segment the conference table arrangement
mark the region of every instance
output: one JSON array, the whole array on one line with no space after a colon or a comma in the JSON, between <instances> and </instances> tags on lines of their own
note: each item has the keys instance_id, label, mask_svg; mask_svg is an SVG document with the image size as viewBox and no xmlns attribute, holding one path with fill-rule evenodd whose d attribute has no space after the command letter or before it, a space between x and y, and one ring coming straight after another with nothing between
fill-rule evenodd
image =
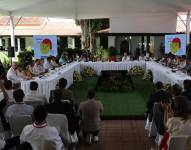
<instances>
[{"instance_id":1,"label":"conference table arrangement","mask_svg":"<svg viewBox=\"0 0 191 150\"><path fill-rule=\"evenodd\" d=\"M101 71L110 70L128 70L128 71L133 67L138 66L145 70L146 71L150 70L152 72L153 76L153 82L156 83L157 81L161 81L166 84L170 84L172 85L177 83L178 84L183 87L183 81L186 79L190 79L191 81L191 77L180 71L175 72L170 68L156 62L152 61L128 61L126 62L73 62L54 69L43 75L34 78L30 80L23 80L21 83L21 87L24 91L26 93L30 92L29 91L29 86L31 81L35 81L38 82L39 86L39 92L46 95L48 99L49 98L50 92L51 90L55 89L57 83L59 79L63 77L67 79L68 83L67 82L67 87L68 87L73 84L73 76L74 72L78 72L80 73L84 68L89 67L90 67L95 70L96 74L100 75Z\"/></svg>"}]
</instances>

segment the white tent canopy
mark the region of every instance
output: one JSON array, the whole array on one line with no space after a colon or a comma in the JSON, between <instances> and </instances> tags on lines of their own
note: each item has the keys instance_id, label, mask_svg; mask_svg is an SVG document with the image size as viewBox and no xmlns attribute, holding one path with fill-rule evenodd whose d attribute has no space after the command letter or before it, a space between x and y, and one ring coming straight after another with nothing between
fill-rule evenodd
<instances>
[{"instance_id":1,"label":"white tent canopy","mask_svg":"<svg viewBox=\"0 0 191 150\"><path fill-rule=\"evenodd\" d=\"M169 13L186 12L191 10L191 0L0 0L0 13L3 15L8 15L10 14L14 16L40 16L59 17L84 19L97 18L109 18L121 15L137 13Z\"/></svg>"}]
</instances>

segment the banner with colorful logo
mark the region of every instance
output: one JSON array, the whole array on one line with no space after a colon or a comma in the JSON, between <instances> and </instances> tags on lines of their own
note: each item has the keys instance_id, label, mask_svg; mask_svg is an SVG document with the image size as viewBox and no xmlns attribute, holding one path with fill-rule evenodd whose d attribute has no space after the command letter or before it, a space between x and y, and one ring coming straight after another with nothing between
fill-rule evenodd
<instances>
[{"instance_id":1,"label":"banner with colorful logo","mask_svg":"<svg viewBox=\"0 0 191 150\"><path fill-rule=\"evenodd\" d=\"M186 35L184 34L177 34L173 35L165 35L165 52L166 54L171 52L172 54L177 55L186 55Z\"/></svg>"},{"instance_id":2,"label":"banner with colorful logo","mask_svg":"<svg viewBox=\"0 0 191 150\"><path fill-rule=\"evenodd\" d=\"M42 35L35 35L34 37L33 35L34 45L34 56L35 58L39 58L39 59L43 57L46 57L51 55L52 56L57 56L57 36L46 35L40 36Z\"/></svg>"}]
</instances>

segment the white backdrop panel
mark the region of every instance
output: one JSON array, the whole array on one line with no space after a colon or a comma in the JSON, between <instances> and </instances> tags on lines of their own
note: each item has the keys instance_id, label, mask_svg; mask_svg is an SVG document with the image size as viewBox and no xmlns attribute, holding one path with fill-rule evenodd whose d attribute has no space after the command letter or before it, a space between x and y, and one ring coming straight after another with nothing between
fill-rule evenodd
<instances>
[{"instance_id":1,"label":"white backdrop panel","mask_svg":"<svg viewBox=\"0 0 191 150\"><path fill-rule=\"evenodd\" d=\"M162 14L154 14L150 13L148 14L130 14L123 16L116 17L112 17L110 20L110 32L113 33L175 33L176 31L176 22L177 18L176 13L172 14L160 13Z\"/></svg>"}]
</instances>

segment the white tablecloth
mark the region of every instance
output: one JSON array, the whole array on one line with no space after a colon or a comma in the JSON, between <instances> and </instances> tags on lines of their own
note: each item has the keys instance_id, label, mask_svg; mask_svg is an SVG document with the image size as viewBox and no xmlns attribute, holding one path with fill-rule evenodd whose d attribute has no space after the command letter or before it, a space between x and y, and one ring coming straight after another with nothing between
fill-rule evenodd
<instances>
[{"instance_id":1,"label":"white tablecloth","mask_svg":"<svg viewBox=\"0 0 191 150\"><path fill-rule=\"evenodd\" d=\"M169 83L172 85L176 83L182 86L183 88L183 81L186 79L191 79L191 77L183 73L173 73L170 68L163 66L162 65L155 62L149 61L150 62L140 61L130 61L128 62L75 62L71 64L58 68L49 73L48 76L42 78L38 78L38 77L32 80L26 81L22 81L21 83L21 87L24 91L26 93L30 92L29 91L29 86L31 81L35 81L38 82L39 86L39 92L46 95L48 99L49 98L50 92L51 90L55 89L57 83L59 79L63 77L67 79L68 83L67 82L67 87L69 87L72 83L73 85L73 75L74 71L78 71L79 72L85 68L86 67L91 67L97 72L98 76L102 70L129 70L133 67L135 66L139 66L147 70L151 70L153 74L153 82L156 83L157 81L161 81L164 83Z\"/></svg>"},{"instance_id":2,"label":"white tablecloth","mask_svg":"<svg viewBox=\"0 0 191 150\"><path fill-rule=\"evenodd\" d=\"M73 63L65 66L60 67L55 70L52 70L49 74L48 72L48 76L47 76L40 78L39 77L35 78L32 80L22 81L21 84L21 88L24 90L25 94L29 92L31 90L29 89L30 83L31 81L35 81L38 82L39 87L38 89L39 93L45 94L47 98L49 98L50 92L51 90L55 89L57 83L60 78L64 77L68 81L67 83L67 87L69 87L72 83L73 85L73 75L74 71L80 71L80 64L76 62Z\"/></svg>"},{"instance_id":3,"label":"white tablecloth","mask_svg":"<svg viewBox=\"0 0 191 150\"><path fill-rule=\"evenodd\" d=\"M153 74L153 82L156 83L158 81L160 81L167 84L168 83L172 85L177 84L179 84L182 88L183 86L183 81L186 79L190 79L191 81L191 77L180 71L174 72L172 72L172 69L164 66L155 62L154 62L151 61L146 63L146 68L147 70L151 70Z\"/></svg>"},{"instance_id":4,"label":"white tablecloth","mask_svg":"<svg viewBox=\"0 0 191 150\"><path fill-rule=\"evenodd\" d=\"M86 67L90 67L94 69L97 73L99 75L102 70L129 70L133 67L135 66L139 66L144 69L146 68L146 64L145 61L130 61L126 62L81 62L81 69L85 68Z\"/></svg>"}]
</instances>

